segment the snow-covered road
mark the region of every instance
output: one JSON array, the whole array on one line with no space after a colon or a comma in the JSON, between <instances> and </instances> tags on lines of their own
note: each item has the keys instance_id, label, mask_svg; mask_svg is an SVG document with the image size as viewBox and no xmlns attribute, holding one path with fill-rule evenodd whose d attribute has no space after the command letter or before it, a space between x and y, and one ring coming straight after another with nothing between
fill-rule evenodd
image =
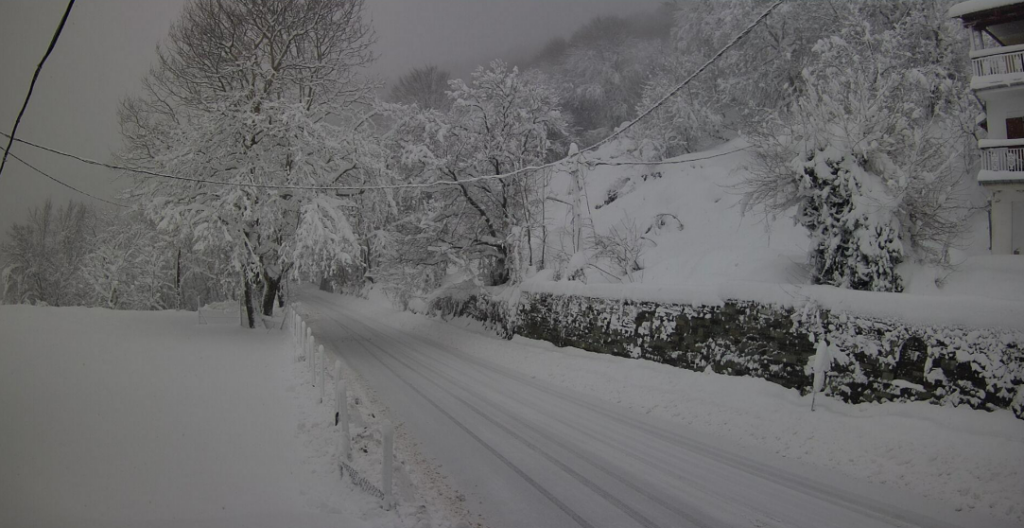
<instances>
[{"instance_id":1,"label":"snow-covered road","mask_svg":"<svg viewBox=\"0 0 1024 528\"><path fill-rule=\"evenodd\" d=\"M991 526L993 521L955 514L949 506L909 496L898 491L843 477L695 433L676 423L655 419L533 377L460 349L399 328L361 312L353 299L319 292L307 287L299 294L310 315L314 334L361 374L400 423L420 442L419 450L437 460L466 499L468 507L483 514L491 528L519 526L546 527L604 527L751 526L760 527Z\"/></svg>"}]
</instances>

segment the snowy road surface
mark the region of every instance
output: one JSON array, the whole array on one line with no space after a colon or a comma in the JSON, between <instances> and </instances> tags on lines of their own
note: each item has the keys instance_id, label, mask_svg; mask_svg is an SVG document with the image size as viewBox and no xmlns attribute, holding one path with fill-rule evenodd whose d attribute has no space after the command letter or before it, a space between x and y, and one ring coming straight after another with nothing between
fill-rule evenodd
<instances>
[{"instance_id":1,"label":"snowy road surface","mask_svg":"<svg viewBox=\"0 0 1024 528\"><path fill-rule=\"evenodd\" d=\"M466 498L467 506L483 514L491 528L519 526L546 527L718 527L722 526L771 527L992 526L992 521L956 514L948 506L846 478L693 433L678 424L647 417L524 374L452 346L400 329L360 312L353 299L305 288L300 293L316 335L357 370L420 444L421 451L437 460Z\"/></svg>"}]
</instances>

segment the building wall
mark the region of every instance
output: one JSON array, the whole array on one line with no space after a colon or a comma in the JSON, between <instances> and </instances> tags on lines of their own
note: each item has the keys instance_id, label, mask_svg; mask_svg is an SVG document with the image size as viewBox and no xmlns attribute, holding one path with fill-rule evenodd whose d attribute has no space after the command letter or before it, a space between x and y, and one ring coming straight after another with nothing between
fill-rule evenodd
<instances>
[{"instance_id":1,"label":"building wall","mask_svg":"<svg viewBox=\"0 0 1024 528\"><path fill-rule=\"evenodd\" d=\"M1012 209L1011 214L1012 218L1011 249L1016 254L1024 254L1024 196L1020 196L1021 200L1016 200L1012 201Z\"/></svg>"},{"instance_id":2,"label":"building wall","mask_svg":"<svg viewBox=\"0 0 1024 528\"><path fill-rule=\"evenodd\" d=\"M1001 255L1012 254L1015 249L1020 249L1024 254L1024 247L1020 247L1024 228L1024 182L1017 184L990 184L985 186L991 195L991 216L992 254ZM1013 214L1016 208L1017 213Z\"/></svg>"},{"instance_id":3,"label":"building wall","mask_svg":"<svg viewBox=\"0 0 1024 528\"><path fill-rule=\"evenodd\" d=\"M1019 250L1024 254L1024 182L1017 184L997 184L985 186L991 194L991 218L992 254L1007 255ZM982 91L978 95L985 102L988 125L988 139L1007 139L1006 119L1024 116L1024 87L1015 87Z\"/></svg>"},{"instance_id":4,"label":"building wall","mask_svg":"<svg viewBox=\"0 0 1024 528\"><path fill-rule=\"evenodd\" d=\"M978 94L986 104L986 111L988 122L988 139L1006 139L1006 118L1024 117L1024 87L1016 87L1014 88L1000 89L983 91Z\"/></svg>"}]
</instances>

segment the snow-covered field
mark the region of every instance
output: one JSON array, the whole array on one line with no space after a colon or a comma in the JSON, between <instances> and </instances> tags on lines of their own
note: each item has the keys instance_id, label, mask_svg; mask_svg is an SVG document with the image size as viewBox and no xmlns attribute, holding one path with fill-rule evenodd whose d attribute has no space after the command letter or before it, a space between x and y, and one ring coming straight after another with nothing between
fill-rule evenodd
<instances>
[{"instance_id":1,"label":"snow-covered field","mask_svg":"<svg viewBox=\"0 0 1024 528\"><path fill-rule=\"evenodd\" d=\"M474 322L460 320L448 324L409 313L394 312L383 300L358 302L359 310L374 319L545 381L578 390L641 413L681 423L694 430L785 457L796 459L859 479L894 487L954 506L957 511L982 513L1024 526L1024 423L1006 411L987 413L964 408L939 407L924 403L851 405L823 398L818 400L817 412L810 412L810 398L760 379L697 373L650 362L619 358L517 337L510 342L498 339Z\"/></svg>"},{"instance_id":2,"label":"snow-covered field","mask_svg":"<svg viewBox=\"0 0 1024 528\"><path fill-rule=\"evenodd\" d=\"M396 512L384 512L379 501L339 478L334 451L333 407L315 404L318 391L309 386L305 365L295 362L285 331L240 329L236 310L204 311L208 324L199 325L195 312L117 312L101 309L0 306L0 449L5 464L0 479L0 527L41 526L154 527L413 526L424 520L423 509L410 501ZM353 434L364 432L356 421Z\"/></svg>"}]
</instances>

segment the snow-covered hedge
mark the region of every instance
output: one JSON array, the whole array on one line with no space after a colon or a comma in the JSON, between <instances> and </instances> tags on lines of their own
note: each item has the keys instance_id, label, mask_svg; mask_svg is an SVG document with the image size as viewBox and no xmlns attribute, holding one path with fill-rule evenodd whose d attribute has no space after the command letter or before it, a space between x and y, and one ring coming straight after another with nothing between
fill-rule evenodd
<instances>
[{"instance_id":1,"label":"snow-covered hedge","mask_svg":"<svg viewBox=\"0 0 1024 528\"><path fill-rule=\"evenodd\" d=\"M905 400L928 400L939 404L966 405L978 409L1011 408L1017 417L1024 418L1024 337L1018 332L990 329L982 330L952 327L907 325L899 321L829 313L820 325L796 322L797 329L810 334L824 329L826 338L843 354L835 359L832 373L826 385L826 392L848 401Z\"/></svg>"},{"instance_id":2,"label":"snow-covered hedge","mask_svg":"<svg viewBox=\"0 0 1024 528\"><path fill-rule=\"evenodd\" d=\"M889 318L832 311L812 303L802 307L738 300L706 305L616 299L524 291L514 320L501 302L481 294L456 298L444 296L433 299L433 314L470 317L484 322L504 336L515 334L592 351L660 362L692 370L759 377L805 393L812 389L815 354L823 340L828 344L831 367L824 380L824 393L851 403L924 400L941 405L966 405L978 409L1008 408L1024 419L1024 334L1013 330L987 330L913 324Z\"/></svg>"},{"instance_id":3,"label":"snow-covered hedge","mask_svg":"<svg viewBox=\"0 0 1024 528\"><path fill-rule=\"evenodd\" d=\"M505 339L511 339L515 332L514 318L510 314L508 303L503 300L492 297L483 289L474 285L470 280L444 288L429 300L426 314L432 316L439 316L445 320L458 317L465 317L481 321L487 329L492 330Z\"/></svg>"}]
</instances>

